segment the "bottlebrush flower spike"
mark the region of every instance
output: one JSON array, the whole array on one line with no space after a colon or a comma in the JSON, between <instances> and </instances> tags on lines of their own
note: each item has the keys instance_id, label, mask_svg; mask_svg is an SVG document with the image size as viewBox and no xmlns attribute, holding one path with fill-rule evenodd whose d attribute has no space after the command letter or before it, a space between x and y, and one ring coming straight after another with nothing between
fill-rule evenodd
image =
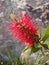
<instances>
[{"instance_id":1,"label":"bottlebrush flower spike","mask_svg":"<svg viewBox=\"0 0 49 65\"><path fill-rule=\"evenodd\" d=\"M12 33L12 35L21 40L21 42L26 43L24 44L30 47L34 46L34 44L39 42L39 37L37 33L38 29L38 27L39 27L37 23L35 23L31 17L27 15L21 15L21 17L19 21L17 20L15 20L16 19L14 15L14 18L12 16L12 20L13 18L16 22L14 22L14 24L9 27L9 28Z\"/></svg>"}]
</instances>

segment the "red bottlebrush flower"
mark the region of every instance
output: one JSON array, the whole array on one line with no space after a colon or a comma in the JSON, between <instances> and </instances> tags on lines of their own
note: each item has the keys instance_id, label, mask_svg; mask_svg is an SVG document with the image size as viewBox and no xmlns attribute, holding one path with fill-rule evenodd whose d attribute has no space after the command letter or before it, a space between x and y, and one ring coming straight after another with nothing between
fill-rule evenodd
<instances>
[{"instance_id":1,"label":"red bottlebrush flower","mask_svg":"<svg viewBox=\"0 0 49 65\"><path fill-rule=\"evenodd\" d=\"M22 14L21 19L21 21L23 25L24 26L28 29L29 29L32 34L36 33L34 34L36 34L39 27L37 23L34 22L34 20L31 20L33 19L29 16L28 15L24 16Z\"/></svg>"},{"instance_id":2,"label":"red bottlebrush flower","mask_svg":"<svg viewBox=\"0 0 49 65\"><path fill-rule=\"evenodd\" d=\"M22 15L19 22L16 20L16 22L13 22L15 23L11 26L9 28L12 33L12 35L21 40L21 42L22 42L26 43L24 44L30 47L34 46L34 44L39 42L39 37L37 33L38 29L38 25L32 20L30 16L26 15Z\"/></svg>"}]
</instances>

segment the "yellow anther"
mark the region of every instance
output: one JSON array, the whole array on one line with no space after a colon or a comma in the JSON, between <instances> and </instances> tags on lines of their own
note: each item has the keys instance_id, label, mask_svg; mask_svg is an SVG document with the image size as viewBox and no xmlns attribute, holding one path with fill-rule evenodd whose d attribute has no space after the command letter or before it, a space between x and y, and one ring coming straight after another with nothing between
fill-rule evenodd
<instances>
[{"instance_id":1,"label":"yellow anther","mask_svg":"<svg viewBox=\"0 0 49 65\"><path fill-rule=\"evenodd\" d=\"M11 19L14 20L16 19L16 15L11 13L10 16Z\"/></svg>"}]
</instances>

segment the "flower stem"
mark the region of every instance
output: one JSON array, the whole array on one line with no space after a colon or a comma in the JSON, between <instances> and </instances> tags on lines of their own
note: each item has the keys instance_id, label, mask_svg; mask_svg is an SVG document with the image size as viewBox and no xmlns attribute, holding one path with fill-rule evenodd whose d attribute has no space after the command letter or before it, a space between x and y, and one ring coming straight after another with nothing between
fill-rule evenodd
<instances>
[{"instance_id":1,"label":"flower stem","mask_svg":"<svg viewBox=\"0 0 49 65\"><path fill-rule=\"evenodd\" d=\"M28 57L25 58L26 65L28 65L29 61L28 63Z\"/></svg>"},{"instance_id":2,"label":"flower stem","mask_svg":"<svg viewBox=\"0 0 49 65\"><path fill-rule=\"evenodd\" d=\"M46 56L46 55L43 50L41 47L41 50L42 54L45 58Z\"/></svg>"}]
</instances>

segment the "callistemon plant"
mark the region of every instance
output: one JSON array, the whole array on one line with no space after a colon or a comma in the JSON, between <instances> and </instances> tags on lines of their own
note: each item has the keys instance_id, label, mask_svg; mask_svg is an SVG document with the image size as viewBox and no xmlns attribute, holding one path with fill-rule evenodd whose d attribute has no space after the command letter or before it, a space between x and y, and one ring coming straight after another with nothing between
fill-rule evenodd
<instances>
[{"instance_id":1,"label":"callistemon plant","mask_svg":"<svg viewBox=\"0 0 49 65\"><path fill-rule=\"evenodd\" d=\"M39 27L39 25L35 22L34 21L30 16L26 15L21 15L20 20L16 20L16 18L13 19L16 21L10 28L11 32L12 30L12 35L13 35L18 38L19 38L21 42L22 42L29 47L33 47L35 45L33 44L39 43L40 38L39 37L38 33ZM12 17L12 14L11 15Z\"/></svg>"},{"instance_id":2,"label":"callistemon plant","mask_svg":"<svg viewBox=\"0 0 49 65\"><path fill-rule=\"evenodd\" d=\"M15 15L13 14L10 15L11 18L14 22L11 23L9 27L9 29L14 37L19 39L23 44L26 44L24 45L28 47L25 47L23 51L24 51L24 52L30 48L31 49L30 54L37 52L38 50L42 50L41 51L44 56L43 48L47 50L49 50L49 44L48 43L44 43L49 37L49 26L48 26L44 35L43 38L41 38L39 32L39 28L40 26L35 22L34 21L31 16L27 15L29 14L23 15L24 14L21 15L19 20L17 20Z\"/></svg>"}]
</instances>

